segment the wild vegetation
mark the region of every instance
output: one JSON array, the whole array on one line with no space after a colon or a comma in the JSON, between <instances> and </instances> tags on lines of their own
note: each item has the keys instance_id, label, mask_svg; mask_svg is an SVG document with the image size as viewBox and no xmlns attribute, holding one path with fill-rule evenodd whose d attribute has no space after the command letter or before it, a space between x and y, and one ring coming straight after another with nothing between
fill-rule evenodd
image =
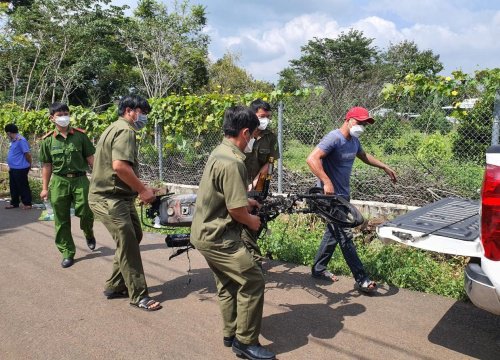
<instances>
[{"instance_id":1,"label":"wild vegetation","mask_svg":"<svg viewBox=\"0 0 500 360\"><path fill-rule=\"evenodd\" d=\"M276 85L256 80L244 69L238 66L240 54L228 52L220 59L211 62L208 56L209 38L203 30L207 24L206 7L185 1L175 2L170 8L157 0L141 0L132 12L127 12L127 6L115 6L108 0L17 0L0 4L0 127L14 122L36 150L36 139L52 128L47 116L47 107L53 100L70 103L74 125L85 129L92 138L97 139L104 129L117 118L116 103L120 96L130 93L139 93L149 98L153 106L148 127L139 135L141 142L140 154L145 164L141 169L148 179L157 180L159 149L169 166L169 181L197 185L207 155L220 140L223 109L236 104L247 104L258 96L272 103L275 109L280 101L284 106L283 125L283 160L291 190L310 184L310 173L304 161L310 151L329 130L340 124L347 108L358 105L372 109L378 124L368 128L362 142L365 149L396 169L400 183L394 188L376 170L356 161L353 173L352 189L353 198L416 205L422 205L444 196L477 198L483 171L485 149L491 142L492 116L496 89L500 87L500 69L485 69L470 75L457 71L446 77L438 75L443 67L438 55L429 50L421 50L412 41L402 41L380 50L360 31L350 29L335 38L315 38L302 46L300 55L281 71ZM372 234L360 233L356 241L362 259L376 279L395 285L463 299L462 276L463 258L449 258L397 246L381 246L378 242L368 241ZM281 260L310 265L323 231L323 225L310 217L281 218L271 224L272 234L262 242L262 248ZM337 255L331 263L332 272L349 274L341 257ZM160 141L151 141L160 130L163 135ZM35 181L32 189L35 196L40 192ZM5 176L0 183L5 188Z\"/></svg>"}]
</instances>

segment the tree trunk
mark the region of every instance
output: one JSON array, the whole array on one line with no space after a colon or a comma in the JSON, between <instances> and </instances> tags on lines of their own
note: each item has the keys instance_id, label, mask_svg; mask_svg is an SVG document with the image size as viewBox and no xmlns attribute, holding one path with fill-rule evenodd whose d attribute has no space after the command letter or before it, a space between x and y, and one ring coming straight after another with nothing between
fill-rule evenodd
<instances>
[{"instance_id":1,"label":"tree trunk","mask_svg":"<svg viewBox=\"0 0 500 360\"><path fill-rule=\"evenodd\" d=\"M38 60L41 50L41 46L39 47L37 47L37 53L35 57L34 61L29 74L24 97L23 106L23 110L26 110L26 106L28 95L29 89L31 85L31 79Z\"/></svg>"}]
</instances>

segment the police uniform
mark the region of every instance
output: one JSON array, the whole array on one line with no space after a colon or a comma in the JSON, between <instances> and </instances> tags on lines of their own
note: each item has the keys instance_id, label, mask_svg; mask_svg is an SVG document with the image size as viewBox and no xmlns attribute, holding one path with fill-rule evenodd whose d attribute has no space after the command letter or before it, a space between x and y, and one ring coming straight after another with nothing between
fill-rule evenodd
<instances>
[{"instance_id":1,"label":"police uniform","mask_svg":"<svg viewBox=\"0 0 500 360\"><path fill-rule=\"evenodd\" d=\"M224 324L223 332L225 337L235 336L239 341L245 344L257 344L261 326L265 285L262 270L256 263L241 239L242 224L233 220L229 213L228 208L236 208L248 206L246 187L247 172L243 160L245 156L229 139L225 139L211 154L206 164L197 195L196 210L191 229L191 242L203 255L214 274L218 291L218 298Z\"/></svg>"},{"instance_id":2,"label":"police uniform","mask_svg":"<svg viewBox=\"0 0 500 360\"><path fill-rule=\"evenodd\" d=\"M246 154L245 163L248 173L248 184L251 184L252 182L259 173L261 168L268 162L270 157L273 157L276 161L279 157L279 153L277 137L270 130L266 129L261 131L260 138L256 139L253 145L251 153ZM252 254L259 265L261 264L263 257L260 248L257 243L257 233L252 231L247 228L244 228L242 234L242 239L249 250Z\"/></svg>"},{"instance_id":3,"label":"police uniform","mask_svg":"<svg viewBox=\"0 0 500 360\"><path fill-rule=\"evenodd\" d=\"M112 166L112 162L116 160L127 161L132 167L134 172L138 177L138 151L136 141L136 133L134 129L126 119L120 118L104 131L98 143L94 164L94 170L90 181L89 204L97 218L104 224L117 244L110 278L106 282L104 290L119 293L128 291L130 302L136 304L143 298L148 296L148 292L140 253L139 244L143 236L141 225L135 206L135 200L137 193L118 177Z\"/></svg>"},{"instance_id":4,"label":"police uniform","mask_svg":"<svg viewBox=\"0 0 500 360\"><path fill-rule=\"evenodd\" d=\"M65 138L57 129L46 134L43 138L40 150L40 162L52 164L52 174L49 186L49 197L53 209L56 235L55 242L57 247L65 259L74 257L76 249L71 232L70 208L74 203L75 215L80 218L80 226L86 238L90 239L94 237L93 228L94 216L88 205L89 180L85 174L89 167L86 159L94 154L95 149L84 130L70 127Z\"/></svg>"},{"instance_id":5,"label":"police uniform","mask_svg":"<svg viewBox=\"0 0 500 360\"><path fill-rule=\"evenodd\" d=\"M252 148L252 152L247 154L244 162L248 172L248 184L252 183L253 179L259 174L260 170L269 160L271 156L276 160L279 159L279 153L277 137L270 130L266 129L261 131L259 138L255 140Z\"/></svg>"}]
</instances>

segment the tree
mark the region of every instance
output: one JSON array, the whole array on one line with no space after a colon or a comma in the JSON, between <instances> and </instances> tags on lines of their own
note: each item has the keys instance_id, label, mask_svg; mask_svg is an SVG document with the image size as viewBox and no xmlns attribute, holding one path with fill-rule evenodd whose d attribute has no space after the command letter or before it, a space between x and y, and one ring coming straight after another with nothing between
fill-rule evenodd
<instances>
[{"instance_id":1,"label":"tree","mask_svg":"<svg viewBox=\"0 0 500 360\"><path fill-rule=\"evenodd\" d=\"M303 87L302 81L297 73L294 69L288 67L284 69L279 73L280 77L278 81L278 88L285 92L293 92Z\"/></svg>"},{"instance_id":2,"label":"tree","mask_svg":"<svg viewBox=\"0 0 500 360\"><path fill-rule=\"evenodd\" d=\"M298 78L305 86L323 86L327 91L325 95L329 95L330 99L325 99L333 104L331 117L340 120L350 106L361 105L369 108L375 106L379 98L380 89L383 83L380 75L380 71L376 64L378 60L378 51L372 44L373 39L365 37L361 31L351 29L346 33L342 32L336 39L325 38L321 39L316 38L301 48L301 57L290 61L291 68L296 75L290 75L290 70L285 70L288 78Z\"/></svg>"},{"instance_id":3,"label":"tree","mask_svg":"<svg viewBox=\"0 0 500 360\"><path fill-rule=\"evenodd\" d=\"M323 85L330 92L334 94L345 89L348 85L353 84L368 77L378 55L376 48L371 46L373 39L366 38L361 31L351 29L346 33L342 32L336 39L331 39L327 38L321 39L316 38L301 48L302 55L299 59L290 61L292 67L301 77L303 81L312 85Z\"/></svg>"},{"instance_id":4,"label":"tree","mask_svg":"<svg viewBox=\"0 0 500 360\"><path fill-rule=\"evenodd\" d=\"M392 42L386 52L381 55L382 64L386 65L386 70L389 81L401 81L408 73L418 74L422 74L426 76L432 76L437 74L443 69L443 65L439 60L439 55L435 55L431 50L420 51L417 45L412 41L405 40L399 43L393 45Z\"/></svg>"},{"instance_id":5,"label":"tree","mask_svg":"<svg viewBox=\"0 0 500 360\"><path fill-rule=\"evenodd\" d=\"M228 52L220 59L209 66L209 81L206 90L214 92L241 94L258 91L269 92L272 90L272 85L266 82L256 80L243 69L238 66L237 64L240 58L238 54Z\"/></svg>"},{"instance_id":6,"label":"tree","mask_svg":"<svg viewBox=\"0 0 500 360\"><path fill-rule=\"evenodd\" d=\"M116 40L118 32L117 27L123 20L123 7L109 6L110 0L33 0L28 7L21 2L8 15L0 41L0 60L11 84L4 94L11 93L10 99L25 108L38 108L56 100L69 102L74 101L87 105L91 88L100 85L100 80L109 69L120 68L119 63L127 57L122 54L125 50ZM107 99L113 96L108 93ZM126 73L121 75L126 78Z\"/></svg>"},{"instance_id":7,"label":"tree","mask_svg":"<svg viewBox=\"0 0 500 360\"><path fill-rule=\"evenodd\" d=\"M122 39L128 50L133 56L142 79L142 89L150 97L162 97L173 91L179 92L183 90L194 91L207 83L208 79L207 63L208 59L208 44L209 38L202 31L206 23L205 7L199 5L189 6L187 0L180 5L175 4L174 11L169 13L166 6L154 0L141 0L129 24L122 32Z\"/></svg>"}]
</instances>

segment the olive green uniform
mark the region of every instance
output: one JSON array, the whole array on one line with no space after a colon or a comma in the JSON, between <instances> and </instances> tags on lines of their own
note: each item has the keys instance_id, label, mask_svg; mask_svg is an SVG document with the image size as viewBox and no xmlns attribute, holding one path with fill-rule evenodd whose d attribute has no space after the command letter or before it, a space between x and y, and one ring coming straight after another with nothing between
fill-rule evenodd
<instances>
[{"instance_id":1,"label":"olive green uniform","mask_svg":"<svg viewBox=\"0 0 500 360\"><path fill-rule=\"evenodd\" d=\"M247 173L243 160L246 156L226 138L222 142L211 154L206 164L197 195L196 210L191 229L191 242L202 253L214 274L218 292L218 298L224 324L223 332L225 337L236 335L237 339L245 344L257 344L260 332L262 317L265 284L262 270L256 263L242 241L241 236L242 225L233 220L228 210L248 206L246 188Z\"/></svg>"},{"instance_id":2,"label":"olive green uniform","mask_svg":"<svg viewBox=\"0 0 500 360\"><path fill-rule=\"evenodd\" d=\"M246 154L246 157L244 161L248 172L248 184L252 183L253 179L259 174L261 168L269 161L269 157L273 157L275 161L279 158L279 151L277 137L270 130L266 129L266 130L261 131L260 138L256 139L253 145L251 153Z\"/></svg>"},{"instance_id":3,"label":"olive green uniform","mask_svg":"<svg viewBox=\"0 0 500 360\"><path fill-rule=\"evenodd\" d=\"M256 139L252 148L252 152L247 154L246 153L245 165L248 172L248 184L252 183L253 179L258 175L261 168L268 162L271 156L275 160L279 159L279 151L277 137L270 130L266 129L261 131L260 138ZM257 233L244 228L242 234L242 239L247 247L254 257L258 264L261 264L263 257L260 248L257 243Z\"/></svg>"},{"instance_id":4,"label":"olive green uniform","mask_svg":"<svg viewBox=\"0 0 500 360\"><path fill-rule=\"evenodd\" d=\"M104 131L99 140L94 161L94 170L90 181L89 204L95 215L106 227L116 243L116 249L110 278L106 281L105 289L110 291L121 292L128 290L130 302L135 304L148 295L147 287L140 252L139 245L143 236L141 225L135 206L135 200L137 193L118 177L112 166L113 161L118 160L127 161L132 167L138 177L138 167L136 133L134 129L126 119L120 118Z\"/></svg>"},{"instance_id":5,"label":"olive green uniform","mask_svg":"<svg viewBox=\"0 0 500 360\"><path fill-rule=\"evenodd\" d=\"M57 130L52 131L44 136L40 150L40 162L52 164L52 174L49 186L49 197L53 209L56 235L55 240L56 246L65 258L74 258L76 249L71 232L70 208L74 203L75 215L80 218L80 227L87 239L94 237L93 230L94 218L88 204L89 181L86 175L88 168L87 158L95 153L95 148L83 130L69 127L66 138Z\"/></svg>"}]
</instances>

